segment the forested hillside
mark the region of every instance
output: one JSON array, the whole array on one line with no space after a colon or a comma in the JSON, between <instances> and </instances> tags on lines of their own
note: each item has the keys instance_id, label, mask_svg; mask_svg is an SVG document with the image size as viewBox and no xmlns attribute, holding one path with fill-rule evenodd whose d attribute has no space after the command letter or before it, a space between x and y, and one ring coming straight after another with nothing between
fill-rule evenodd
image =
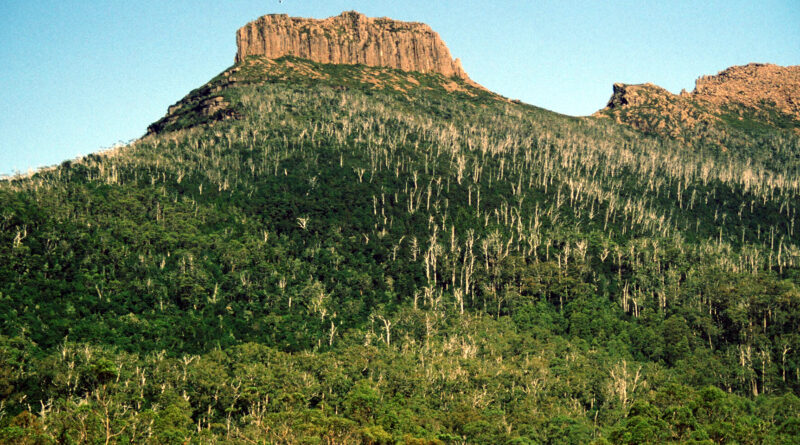
<instances>
[{"instance_id":1,"label":"forested hillside","mask_svg":"<svg viewBox=\"0 0 800 445\"><path fill-rule=\"evenodd\" d=\"M139 141L0 184L0 443L407 443L411 444L512 443L798 443L800 430L800 184L796 165L781 166L770 154L800 153L799 138L790 133L747 139L722 151L692 149L678 140L648 136L604 118L572 118L508 100L456 78L355 65L325 65L287 56L276 61L252 57L224 72L180 102ZM767 140L773 149L748 145ZM741 154L758 150L758 159Z\"/></svg>"}]
</instances>

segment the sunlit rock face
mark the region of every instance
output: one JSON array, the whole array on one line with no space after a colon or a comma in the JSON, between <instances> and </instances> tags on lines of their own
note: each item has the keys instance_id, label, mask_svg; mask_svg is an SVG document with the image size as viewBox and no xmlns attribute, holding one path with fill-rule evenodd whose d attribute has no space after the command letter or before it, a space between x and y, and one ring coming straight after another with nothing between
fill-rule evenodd
<instances>
[{"instance_id":1,"label":"sunlit rock face","mask_svg":"<svg viewBox=\"0 0 800 445\"><path fill-rule=\"evenodd\" d=\"M453 59L447 47L437 33L424 23L398 21L387 18L371 18L354 11L350 11L323 20L290 17L286 15L265 15L237 30L237 63L249 56L263 56L274 58L289 55L309 59L316 62L338 64L363 64L369 66L383 66L408 71L416 71L426 73L439 73L448 77L454 76L469 79L458 59Z\"/></svg>"}]
</instances>

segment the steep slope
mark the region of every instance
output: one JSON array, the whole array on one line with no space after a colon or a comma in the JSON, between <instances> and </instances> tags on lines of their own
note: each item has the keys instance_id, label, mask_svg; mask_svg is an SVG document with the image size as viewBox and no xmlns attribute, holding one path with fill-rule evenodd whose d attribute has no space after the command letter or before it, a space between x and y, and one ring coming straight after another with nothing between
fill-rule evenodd
<instances>
[{"instance_id":1,"label":"steep slope","mask_svg":"<svg viewBox=\"0 0 800 445\"><path fill-rule=\"evenodd\" d=\"M228 97L235 86L258 85L279 82L310 85L324 85L340 89L354 89L364 91L388 91L394 93L399 100L409 101L412 94L433 97L453 96L495 101L507 101L503 97L488 91L470 81L458 78L447 78L437 73L406 73L392 68L344 64L323 64L291 56L283 56L275 60L264 56L251 56L226 70L201 87L193 91L168 109L167 114L148 128L148 134L160 133L242 116L232 104L236 102L235 97Z\"/></svg>"},{"instance_id":2,"label":"steep slope","mask_svg":"<svg viewBox=\"0 0 800 445\"><path fill-rule=\"evenodd\" d=\"M509 101L455 78L379 67L322 64L293 57L253 57L244 59L177 103L146 137L113 153L94 155L0 185L0 442L265 443L583 443L606 440L616 443L740 442L796 442L800 408L800 236L795 225L800 194L800 176L770 164L689 151L675 140L648 137L608 119L573 118Z\"/></svg>"}]
</instances>

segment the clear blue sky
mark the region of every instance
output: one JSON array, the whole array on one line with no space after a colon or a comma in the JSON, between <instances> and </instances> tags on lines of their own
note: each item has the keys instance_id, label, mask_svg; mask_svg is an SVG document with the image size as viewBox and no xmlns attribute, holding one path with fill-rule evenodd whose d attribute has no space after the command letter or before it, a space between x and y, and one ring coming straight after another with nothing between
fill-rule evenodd
<instances>
[{"instance_id":1,"label":"clear blue sky","mask_svg":"<svg viewBox=\"0 0 800 445\"><path fill-rule=\"evenodd\" d=\"M52 164L142 136L148 124L162 116L170 105L232 64L235 55L235 29L265 13L324 18L353 8L367 15L426 22L437 30L473 79L500 94L566 114L587 115L606 105L614 82L638 83L653 82L675 92L693 89L694 79L703 74L713 74L729 66L755 62L800 65L800 0L722 1L408 1L271 0L179 1L50 1L0 0L0 106L0 175Z\"/></svg>"}]
</instances>

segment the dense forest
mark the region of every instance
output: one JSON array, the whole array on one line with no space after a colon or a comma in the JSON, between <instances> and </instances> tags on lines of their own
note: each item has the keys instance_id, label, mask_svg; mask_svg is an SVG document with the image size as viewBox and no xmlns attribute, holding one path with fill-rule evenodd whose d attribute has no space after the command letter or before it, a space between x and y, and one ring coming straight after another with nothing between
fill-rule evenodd
<instances>
[{"instance_id":1,"label":"dense forest","mask_svg":"<svg viewBox=\"0 0 800 445\"><path fill-rule=\"evenodd\" d=\"M794 132L740 131L724 151L643 134L605 118L572 118L506 99L456 79L373 67L322 65L289 57L273 61L251 57L192 93L145 137L126 146L0 182L0 443L473 444L799 443L800 435L800 225L795 227L800 198L800 139Z\"/></svg>"}]
</instances>

